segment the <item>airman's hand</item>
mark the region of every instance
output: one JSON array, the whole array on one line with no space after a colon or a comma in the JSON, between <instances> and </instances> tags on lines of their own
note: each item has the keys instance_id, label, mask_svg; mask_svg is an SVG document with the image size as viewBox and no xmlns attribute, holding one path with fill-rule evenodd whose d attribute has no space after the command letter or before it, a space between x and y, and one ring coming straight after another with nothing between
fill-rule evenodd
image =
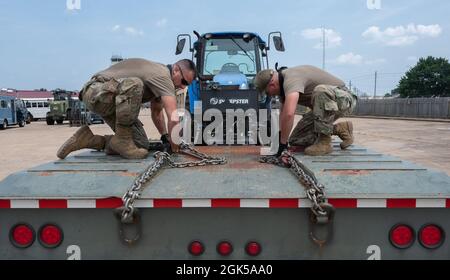
<instances>
[{"instance_id":1,"label":"airman's hand","mask_svg":"<svg viewBox=\"0 0 450 280\"><path fill-rule=\"evenodd\" d=\"M290 167L289 158L286 154L282 154L279 158L279 160L285 165L283 166Z\"/></svg>"},{"instance_id":2,"label":"airman's hand","mask_svg":"<svg viewBox=\"0 0 450 280\"><path fill-rule=\"evenodd\" d=\"M180 146L176 144L171 141L170 142L171 152L169 153L178 153L180 150Z\"/></svg>"}]
</instances>

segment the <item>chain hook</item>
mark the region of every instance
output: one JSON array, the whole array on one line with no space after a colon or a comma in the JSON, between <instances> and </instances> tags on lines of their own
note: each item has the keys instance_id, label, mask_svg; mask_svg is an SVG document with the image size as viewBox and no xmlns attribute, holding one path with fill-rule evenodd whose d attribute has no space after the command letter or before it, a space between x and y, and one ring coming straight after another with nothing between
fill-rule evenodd
<instances>
[{"instance_id":1,"label":"chain hook","mask_svg":"<svg viewBox=\"0 0 450 280\"><path fill-rule=\"evenodd\" d=\"M143 172L137 177L135 179L132 185L122 197L123 204L124 206L116 209L115 214L119 221L119 234L121 238L126 244L131 245L138 241L141 235L142 227L140 220L141 218L138 210L134 206L135 201L139 199L146 185L161 169L167 165L172 168L179 168L200 166L225 164L227 159L223 158L209 156L196 150L190 145L182 142L181 147L184 153L191 155L201 160L198 161L188 162L175 162L169 153L158 151L153 154L155 161ZM128 238L126 232L132 227L134 227L136 233L133 238Z\"/></svg>"},{"instance_id":2,"label":"chain hook","mask_svg":"<svg viewBox=\"0 0 450 280\"><path fill-rule=\"evenodd\" d=\"M125 207L120 207L115 210L115 215L118 220L119 226L119 235L122 241L126 244L130 246L135 244L140 238L142 234L142 230L141 217L139 210L133 207L129 213ZM128 237L129 231L133 231L133 227L135 232L133 237Z\"/></svg>"},{"instance_id":3,"label":"chain hook","mask_svg":"<svg viewBox=\"0 0 450 280\"><path fill-rule=\"evenodd\" d=\"M335 210L334 206L328 203L319 203L320 210L318 211L311 208L310 219L311 220L310 227L310 236L313 242L317 244L320 247L322 247L328 242L332 239L333 233L333 222L334 218ZM318 238L316 233L318 228L325 227L326 235L323 239Z\"/></svg>"}]
</instances>

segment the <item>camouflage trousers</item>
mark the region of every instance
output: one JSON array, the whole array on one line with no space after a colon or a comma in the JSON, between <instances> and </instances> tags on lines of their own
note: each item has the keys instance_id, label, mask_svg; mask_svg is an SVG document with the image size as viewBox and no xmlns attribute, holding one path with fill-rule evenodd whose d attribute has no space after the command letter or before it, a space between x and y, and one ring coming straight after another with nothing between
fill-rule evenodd
<instances>
[{"instance_id":1,"label":"camouflage trousers","mask_svg":"<svg viewBox=\"0 0 450 280\"><path fill-rule=\"evenodd\" d=\"M142 123L138 118L142 100L144 84L139 78L128 78L114 79L96 76L86 83L82 90L82 99L88 109L100 115L107 124L115 131L116 125L127 126L132 126L133 140L137 147L148 149L150 144Z\"/></svg>"},{"instance_id":2,"label":"camouflage trousers","mask_svg":"<svg viewBox=\"0 0 450 280\"><path fill-rule=\"evenodd\" d=\"M344 87L340 87L325 85L319 85L314 90L310 107L311 111L305 114L294 129L289 139L289 144L292 146L310 146L314 144L318 138L319 134L332 135L334 122L338 119L347 115L351 114L356 106L357 101L356 96Z\"/></svg>"}]
</instances>

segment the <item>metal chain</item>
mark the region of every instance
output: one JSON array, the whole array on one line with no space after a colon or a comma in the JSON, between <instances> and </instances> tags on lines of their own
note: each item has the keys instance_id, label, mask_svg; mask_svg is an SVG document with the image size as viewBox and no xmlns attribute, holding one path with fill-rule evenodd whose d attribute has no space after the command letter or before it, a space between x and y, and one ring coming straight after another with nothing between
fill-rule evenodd
<instances>
[{"instance_id":1,"label":"metal chain","mask_svg":"<svg viewBox=\"0 0 450 280\"><path fill-rule=\"evenodd\" d=\"M176 162L172 159L171 155L166 152L157 152L153 155L156 159L146 170L137 177L132 185L124 195L122 198L124 205L121 210L121 223L132 223L134 218L135 207L134 205L136 200L139 199L145 187L145 184L149 182L161 169L167 166L171 168L181 168L201 166L212 165L220 165L228 163L225 158L217 157L213 157L195 150L192 145L182 142L180 145L180 151L184 153L200 159L199 161L194 161Z\"/></svg>"},{"instance_id":2,"label":"metal chain","mask_svg":"<svg viewBox=\"0 0 450 280\"><path fill-rule=\"evenodd\" d=\"M273 156L265 156L260 158L260 162L264 163L273 164L279 166L286 167L286 164L282 160L284 157L287 160L288 166L292 173L297 177L301 184L305 187L305 191L308 198L312 203L311 209L313 213L316 217L325 217L329 215L329 206L325 209L324 205L328 205L326 201L326 197L323 185L318 182L313 172L309 169L300 161L296 158L289 152L285 150L280 158Z\"/></svg>"},{"instance_id":3,"label":"metal chain","mask_svg":"<svg viewBox=\"0 0 450 280\"><path fill-rule=\"evenodd\" d=\"M170 167L175 168L180 168L191 167L211 165L222 165L227 163L226 159L224 158L219 157L215 157L202 153L192 147L194 146L192 145L187 144L183 142L180 145L180 149L184 153L200 159L200 161L174 162L169 156L168 161L168 163Z\"/></svg>"}]
</instances>

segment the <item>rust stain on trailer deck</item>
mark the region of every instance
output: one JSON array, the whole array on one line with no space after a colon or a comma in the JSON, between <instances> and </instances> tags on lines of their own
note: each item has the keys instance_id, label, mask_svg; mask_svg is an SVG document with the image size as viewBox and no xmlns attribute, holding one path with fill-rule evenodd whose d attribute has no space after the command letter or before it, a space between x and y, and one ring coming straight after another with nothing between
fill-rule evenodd
<instances>
[{"instance_id":1,"label":"rust stain on trailer deck","mask_svg":"<svg viewBox=\"0 0 450 280\"><path fill-rule=\"evenodd\" d=\"M140 175L140 173L134 172L122 172L118 175L124 177L138 177L136 176Z\"/></svg>"},{"instance_id":2,"label":"rust stain on trailer deck","mask_svg":"<svg viewBox=\"0 0 450 280\"><path fill-rule=\"evenodd\" d=\"M200 152L205 153L211 156L215 156L224 157L228 160L226 165L212 166L206 166L202 169L210 172L213 171L220 171L224 169L236 169L240 170L261 169L270 169L275 167L271 165L265 164L259 162L260 150L261 147L257 146L204 146L200 147L196 147Z\"/></svg>"},{"instance_id":3,"label":"rust stain on trailer deck","mask_svg":"<svg viewBox=\"0 0 450 280\"><path fill-rule=\"evenodd\" d=\"M39 176L45 177L49 176L53 176L53 173L49 172L42 172L37 175Z\"/></svg>"},{"instance_id":4,"label":"rust stain on trailer deck","mask_svg":"<svg viewBox=\"0 0 450 280\"><path fill-rule=\"evenodd\" d=\"M251 156L251 155L255 156L259 155L261 147L257 146L204 146L200 147L196 147L200 152L210 154L208 155L213 155L226 156L224 157L235 155L247 155Z\"/></svg>"},{"instance_id":5,"label":"rust stain on trailer deck","mask_svg":"<svg viewBox=\"0 0 450 280\"><path fill-rule=\"evenodd\" d=\"M335 176L342 175L359 176L365 175L369 175L371 172L367 170L324 170L327 171L333 175Z\"/></svg>"}]
</instances>

